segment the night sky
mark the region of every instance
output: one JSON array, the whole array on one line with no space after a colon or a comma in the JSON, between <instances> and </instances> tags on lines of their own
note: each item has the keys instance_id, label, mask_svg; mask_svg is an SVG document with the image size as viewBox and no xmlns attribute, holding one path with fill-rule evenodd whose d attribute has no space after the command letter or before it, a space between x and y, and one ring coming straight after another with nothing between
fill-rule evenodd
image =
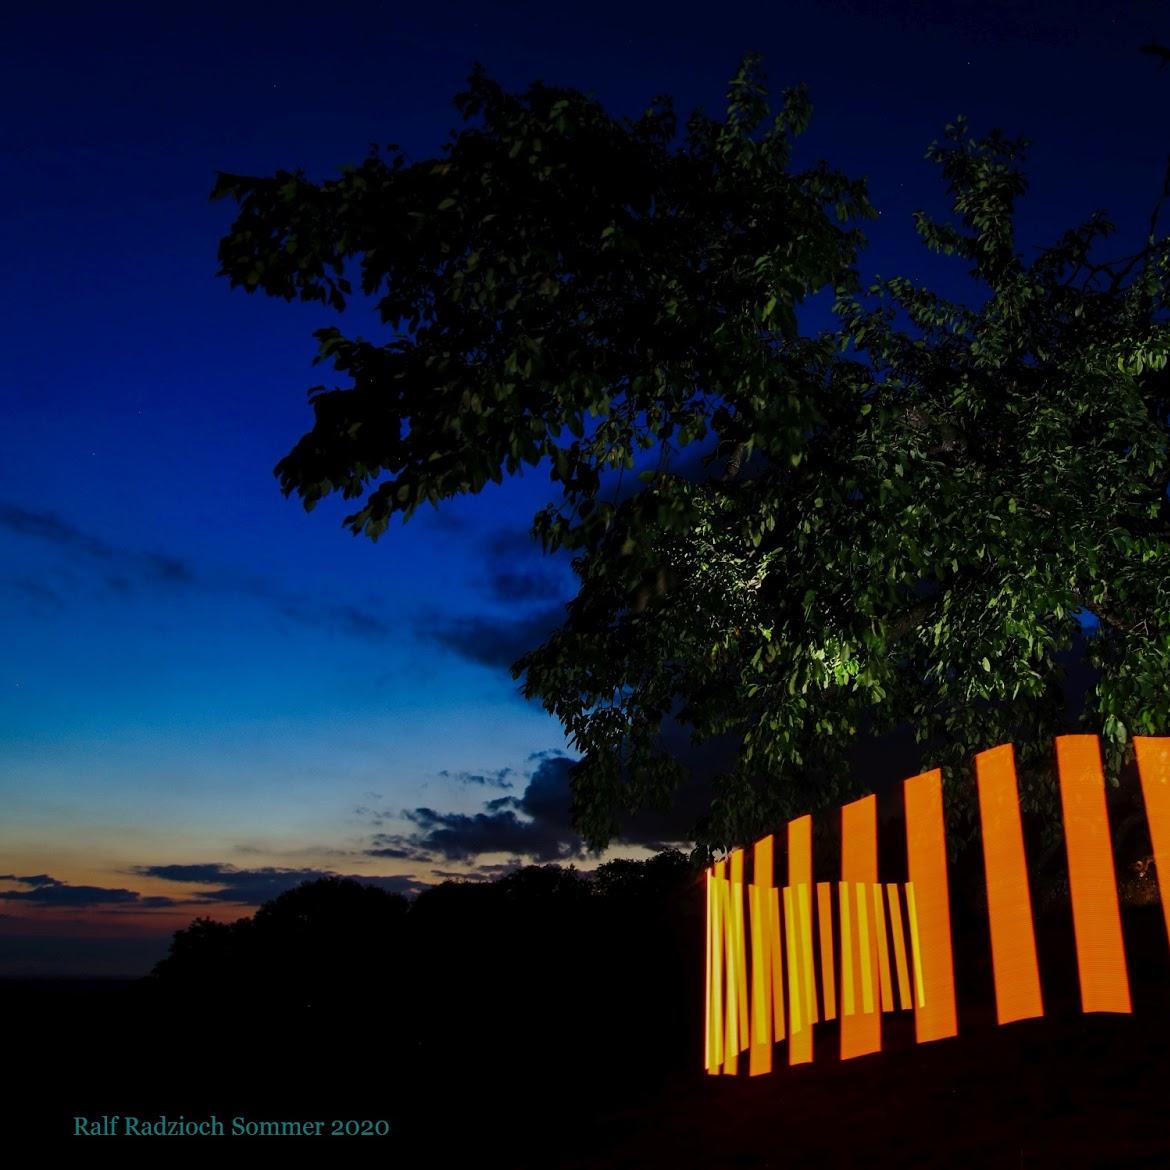
<instances>
[{"instance_id":1,"label":"night sky","mask_svg":"<svg viewBox=\"0 0 1170 1170\"><path fill-rule=\"evenodd\" d=\"M861 277L907 275L959 299L969 295L961 263L929 256L912 233L912 210L944 211L944 188L922 153L954 115L1033 141L1017 242L1025 254L1103 207L1119 227L1103 256L1136 251L1165 168L1170 77L1138 46L1170 35L1165 5L1003 0L919 4L837 0L813 5L433 4L30 5L8 14L0 52L0 265L0 395L0 973L143 973L194 915L233 919L308 876L350 874L407 892L451 874L488 876L520 861L594 863L568 826L566 770L572 756L558 722L520 698L507 666L557 624L574 582L564 559L542 557L527 528L556 489L541 472L419 514L375 544L340 526L352 504L334 498L311 513L281 496L272 468L312 423L304 391L328 377L310 331L335 321L344 332L380 336L372 314L251 297L216 276L216 247L236 214L232 202L208 202L216 170L257 176L302 166L317 181L363 159L370 143L399 142L412 160L433 157L459 121L452 103L476 61L513 91L536 79L593 92L612 113L637 116L657 93L672 93L682 120L696 105L720 115L727 82L747 49L762 51L772 91L804 79L815 110L797 165L822 157L851 176L866 176L881 219L869 226ZM639 823L607 856L640 856L685 828L687 808L670 821ZM821 302L803 314L809 328L830 323Z\"/></svg>"}]
</instances>

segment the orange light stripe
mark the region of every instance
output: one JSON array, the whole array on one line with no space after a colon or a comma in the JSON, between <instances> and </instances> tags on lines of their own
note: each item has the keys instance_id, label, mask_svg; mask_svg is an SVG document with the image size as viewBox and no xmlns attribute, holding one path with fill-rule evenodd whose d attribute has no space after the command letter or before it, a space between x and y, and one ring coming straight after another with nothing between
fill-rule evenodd
<instances>
[{"instance_id":1,"label":"orange light stripe","mask_svg":"<svg viewBox=\"0 0 1170 1170\"><path fill-rule=\"evenodd\" d=\"M742 1052L750 1046L748 979L746 951L746 927L744 909L744 896L745 892L744 873L745 851L741 848L731 851L730 866L732 886L732 898L736 946L735 956L737 985L736 992L738 1015L738 1051Z\"/></svg>"},{"instance_id":2,"label":"orange light stripe","mask_svg":"<svg viewBox=\"0 0 1170 1170\"><path fill-rule=\"evenodd\" d=\"M790 1014L789 1065L810 1062L813 1058L813 1024L816 1020L815 989L811 986L812 972L812 938L802 919L802 908L799 888L804 885L806 892L812 886L812 818L808 815L788 821L787 832L788 860L788 884L785 895L786 925L789 932L788 956L789 960L788 974Z\"/></svg>"},{"instance_id":3,"label":"orange light stripe","mask_svg":"<svg viewBox=\"0 0 1170 1170\"><path fill-rule=\"evenodd\" d=\"M877 883L876 799L872 795L843 806L841 810L842 856L842 883L857 884L860 897L856 902L858 932L850 941L855 957L856 968L852 973L852 982L860 990L861 1010L841 1015L840 1059L847 1059L879 1051L881 1047L881 1016L872 1009L873 998L872 975L875 953L873 949L876 941L870 936L865 887ZM843 956L845 952L844 934L846 922L842 913Z\"/></svg>"},{"instance_id":4,"label":"orange light stripe","mask_svg":"<svg viewBox=\"0 0 1170 1170\"><path fill-rule=\"evenodd\" d=\"M818 1022L819 1018L816 997L816 984L814 960L813 933L814 929L811 905L811 885L801 884L797 889L797 900L796 905L802 944L801 950L804 968L803 977L803 986L806 1018L812 1023Z\"/></svg>"},{"instance_id":5,"label":"orange light stripe","mask_svg":"<svg viewBox=\"0 0 1170 1170\"><path fill-rule=\"evenodd\" d=\"M738 1068L737 1057L739 1050L738 1025L738 1010L736 995L738 983L735 962L735 941L734 918L732 907L732 883L725 879L721 884L721 913L724 929L725 964L724 979L725 1024L723 1062L724 1075L734 1075Z\"/></svg>"},{"instance_id":6,"label":"orange light stripe","mask_svg":"<svg viewBox=\"0 0 1170 1170\"><path fill-rule=\"evenodd\" d=\"M875 884L872 888L874 927L877 943L879 983L881 1009L884 1013L895 1009L883 898L881 885Z\"/></svg>"},{"instance_id":7,"label":"orange light stripe","mask_svg":"<svg viewBox=\"0 0 1170 1170\"><path fill-rule=\"evenodd\" d=\"M712 987L711 1012L712 1044L711 1058L714 1066L708 1070L717 1075L723 1063L725 1030L724 1007L725 938L723 916L725 877L725 863L721 861L714 864L711 879L711 943Z\"/></svg>"},{"instance_id":8,"label":"orange light stripe","mask_svg":"<svg viewBox=\"0 0 1170 1170\"><path fill-rule=\"evenodd\" d=\"M1170 938L1170 738L1134 736L1133 740L1151 840L1156 874L1168 933Z\"/></svg>"},{"instance_id":9,"label":"orange light stripe","mask_svg":"<svg viewBox=\"0 0 1170 1170\"><path fill-rule=\"evenodd\" d=\"M893 942L899 1001L899 1009L908 1010L912 1005L907 960L906 942L897 883L886 883L886 891Z\"/></svg>"},{"instance_id":10,"label":"orange light stripe","mask_svg":"<svg viewBox=\"0 0 1170 1170\"><path fill-rule=\"evenodd\" d=\"M1068 735L1055 737L1083 1012L1132 1012L1123 942L1098 737L1094 735Z\"/></svg>"},{"instance_id":11,"label":"orange light stripe","mask_svg":"<svg viewBox=\"0 0 1170 1170\"><path fill-rule=\"evenodd\" d=\"M770 956L770 943L768 937L769 914L760 896L768 892L753 884L748 886L750 923L752 942L751 1040L749 1052L749 1076L761 1075L771 1071L771 1020L767 1005L770 1005L770 988L765 962L759 955Z\"/></svg>"},{"instance_id":12,"label":"orange light stripe","mask_svg":"<svg viewBox=\"0 0 1170 1170\"><path fill-rule=\"evenodd\" d=\"M958 1035L951 937L945 833L940 769L936 769L904 781L904 791L909 879L913 886L913 897L910 901L912 938L916 936L921 978L915 1011L916 1039L920 1043Z\"/></svg>"},{"instance_id":13,"label":"orange light stripe","mask_svg":"<svg viewBox=\"0 0 1170 1170\"><path fill-rule=\"evenodd\" d=\"M799 961L799 937L794 906L792 887L785 886L782 892L783 896L789 979L788 978L789 1001L790 1063L798 1063L792 1057L792 1049L797 1037L805 1030L804 1009L804 996L801 984L802 967Z\"/></svg>"},{"instance_id":14,"label":"orange light stripe","mask_svg":"<svg viewBox=\"0 0 1170 1170\"><path fill-rule=\"evenodd\" d=\"M774 887L769 891L771 923L770 931L773 953L771 968L772 976L772 1013L774 1028L774 1039L777 1043L785 1038L785 1013L783 975L783 945L779 911L780 891Z\"/></svg>"},{"instance_id":15,"label":"orange light stripe","mask_svg":"<svg viewBox=\"0 0 1170 1170\"><path fill-rule=\"evenodd\" d=\"M851 904L852 891L849 883L842 881L838 886L839 898L840 965L842 990L842 1017L855 1014L856 1008L854 979L855 957L853 918Z\"/></svg>"},{"instance_id":16,"label":"orange light stripe","mask_svg":"<svg viewBox=\"0 0 1170 1170\"><path fill-rule=\"evenodd\" d=\"M976 754L975 762L984 856L997 1017L1000 1024L1044 1015L1014 759L1012 744L1005 744Z\"/></svg>"},{"instance_id":17,"label":"orange light stripe","mask_svg":"<svg viewBox=\"0 0 1170 1170\"><path fill-rule=\"evenodd\" d=\"M749 1061L749 1075L760 1075L771 1071L773 1034L772 1015L772 978L770 968L774 949L771 939L771 901L769 892L773 882L773 837L770 835L755 843L753 854L753 883L749 886L752 959L751 1042Z\"/></svg>"},{"instance_id":18,"label":"orange light stripe","mask_svg":"<svg viewBox=\"0 0 1170 1170\"><path fill-rule=\"evenodd\" d=\"M712 1074L717 1071L714 1060L714 1035L712 1011L714 994L713 989L713 871L709 867L705 873L706 909L704 1003L704 1067Z\"/></svg>"},{"instance_id":19,"label":"orange light stripe","mask_svg":"<svg viewBox=\"0 0 1170 1170\"><path fill-rule=\"evenodd\" d=\"M832 1020L836 1018L836 986L834 966L832 916L831 883L820 881L817 885L818 911L818 934L820 946L823 1019Z\"/></svg>"},{"instance_id":20,"label":"orange light stripe","mask_svg":"<svg viewBox=\"0 0 1170 1170\"><path fill-rule=\"evenodd\" d=\"M922 952L920 940L913 882L906 882L905 888L911 945L915 993L915 1002L918 1008L925 1007L926 1002L923 975Z\"/></svg>"},{"instance_id":21,"label":"orange light stripe","mask_svg":"<svg viewBox=\"0 0 1170 1170\"><path fill-rule=\"evenodd\" d=\"M858 953L860 957L860 978L862 1009L864 1013L872 1013L875 1009L874 971L874 958L875 940L871 932L870 918L867 895L867 885L863 883L854 883L859 940L858 945Z\"/></svg>"}]
</instances>

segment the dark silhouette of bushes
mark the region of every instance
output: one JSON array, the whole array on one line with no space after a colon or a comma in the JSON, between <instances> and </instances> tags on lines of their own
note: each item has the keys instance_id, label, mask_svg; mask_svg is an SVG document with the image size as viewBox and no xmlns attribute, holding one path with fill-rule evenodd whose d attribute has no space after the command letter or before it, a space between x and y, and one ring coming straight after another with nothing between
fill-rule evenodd
<instances>
[{"instance_id":1,"label":"dark silhouette of bushes","mask_svg":"<svg viewBox=\"0 0 1170 1170\"><path fill-rule=\"evenodd\" d=\"M353 880L325 879L303 884L260 907L252 917L228 924L198 918L174 936L170 952L146 981L137 1063L172 1070L154 1096L175 1095L189 1116L197 1100L203 1109L280 1117L296 1112L387 1118L402 1156L409 1164L428 1164L441 1148L445 1165L461 1150L469 1164L482 1164L485 1150L521 1141L548 1165L555 1150L571 1149L584 1121L596 1111L649 1094L667 1076L700 1068L704 886L700 871L681 852L663 851L646 861L611 861L588 873L557 865L528 866L493 881L446 881L408 899ZM176 1056L170 1037L184 1037Z\"/></svg>"},{"instance_id":2,"label":"dark silhouette of bushes","mask_svg":"<svg viewBox=\"0 0 1170 1170\"><path fill-rule=\"evenodd\" d=\"M353 1001L354 995L394 991L401 964L401 942L408 906L406 898L350 879L323 878L290 890L260 907L254 916L225 925L202 917L174 936L169 955L156 965L151 977L159 990L193 1005L203 1004L221 1011L226 1007L262 1016L310 1008L326 1013Z\"/></svg>"},{"instance_id":3,"label":"dark silhouette of bushes","mask_svg":"<svg viewBox=\"0 0 1170 1170\"><path fill-rule=\"evenodd\" d=\"M225 925L202 917L175 934L170 953L153 971L151 981L160 999L184 1010L198 1007L244 1014L255 1027L268 1022L287 1028L326 1026L420 1069L448 1070L462 1060L490 1059L502 1075L516 1075L571 1052L582 1075L611 1061L618 1051L652 1060L678 1059L693 1039L691 1023L702 942L703 887L697 871L682 852L665 851L646 861L617 860L603 864L590 875L556 865L524 867L492 882L447 881L408 899L353 880L330 878L308 882L263 905L253 917Z\"/></svg>"}]
</instances>

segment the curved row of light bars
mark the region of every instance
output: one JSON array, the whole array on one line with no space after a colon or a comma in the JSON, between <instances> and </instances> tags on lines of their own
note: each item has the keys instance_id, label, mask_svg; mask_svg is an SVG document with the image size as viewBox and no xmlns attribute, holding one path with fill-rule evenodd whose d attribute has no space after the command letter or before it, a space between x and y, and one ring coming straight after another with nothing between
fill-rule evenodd
<instances>
[{"instance_id":1,"label":"curved row of light bars","mask_svg":"<svg viewBox=\"0 0 1170 1170\"><path fill-rule=\"evenodd\" d=\"M741 1052L748 1051L750 1076L772 1071L772 1045L787 1038L790 1065L813 1060L813 1024L839 1018L842 1060L880 1051L882 1012L913 1009L918 1044L957 1035L941 772L937 769L904 781L908 882L881 884L877 874L877 799L872 795L841 807L841 882L812 882L812 817L800 817L787 823L787 886L774 886L773 835L753 844L751 883L744 883L745 851L739 848L707 870L705 1066L710 1074L737 1074ZM1055 739L1082 1008L1085 1013L1132 1011L1098 736L1069 734ZM1006 743L975 756L998 1023L1044 1015L1012 745ZM1157 874L1170 882L1170 737L1133 737ZM814 899L819 952L821 1002L818 1009L813 939ZM1162 907L1170 933L1170 901L1163 886Z\"/></svg>"}]
</instances>

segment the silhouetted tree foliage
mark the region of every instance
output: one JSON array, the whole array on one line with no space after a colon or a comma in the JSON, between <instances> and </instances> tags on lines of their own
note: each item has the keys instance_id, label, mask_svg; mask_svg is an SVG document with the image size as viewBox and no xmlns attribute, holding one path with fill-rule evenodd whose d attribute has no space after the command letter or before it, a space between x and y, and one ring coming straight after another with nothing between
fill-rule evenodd
<instances>
[{"instance_id":1,"label":"silhouetted tree foliage","mask_svg":"<svg viewBox=\"0 0 1170 1170\"><path fill-rule=\"evenodd\" d=\"M1097 678L1076 716L1103 735L1111 780L1132 756L1131 735L1167 733L1170 614L1165 585L1170 567L1170 240L1158 225L1170 171L1138 252L1111 262L1097 253L1114 228L1100 212L1028 252L1015 237L1016 202L1026 192L1026 143L995 131L978 138L959 117L928 150L951 199L948 218L914 217L924 247L956 258L982 288L964 305L898 276L857 291L858 221L873 214L863 185L824 165L793 169L792 144L810 120L807 94L791 88L772 117L757 57L748 57L730 84L725 118L691 117L680 147L671 102L661 98L636 122L618 122L582 93L539 84L512 96L478 70L456 102L467 123L437 157L409 164L395 147L322 184L285 170L268 179L221 174L213 195L237 200L239 216L220 246L221 273L248 291L345 307L353 271L394 336L380 344L321 328L320 352L351 385L310 390L315 425L277 467L282 488L311 506L334 492L366 503L346 519L352 531L376 538L392 520L543 463L562 493L533 523L546 547L572 549L580 587L563 627L512 667L583 754L572 774L575 824L594 847L613 839L625 813L669 800L686 768L661 742L668 715L702 740L728 734L742 745L698 831L709 844L747 841L789 815L837 805L868 786L847 764L855 734L913 726L925 767L943 765L956 840L974 824L970 756L1008 738L1017 744L1025 807L1054 821L1050 739L1067 725L1067 651L1075 647ZM712 435L718 438L723 471L705 483L670 467L671 451ZM840 327L811 338L798 334L795 307L819 289L834 290ZM643 460L642 487L621 500L602 476ZM1093 639L1080 638L1079 611L1100 619Z\"/></svg>"},{"instance_id":2,"label":"silhouetted tree foliage","mask_svg":"<svg viewBox=\"0 0 1170 1170\"><path fill-rule=\"evenodd\" d=\"M275 1010L314 1005L323 1012L336 1007L353 995L383 994L397 987L401 965L400 946L408 904L406 898L350 879L324 878L293 888L259 908L255 915L226 925L203 917L176 933L168 956L157 965L153 974L157 982L206 1003L232 1002L252 1008L265 1005Z\"/></svg>"},{"instance_id":3,"label":"silhouetted tree foliage","mask_svg":"<svg viewBox=\"0 0 1170 1170\"><path fill-rule=\"evenodd\" d=\"M412 901L345 878L308 882L262 906L252 918L225 925L202 917L175 935L169 956L156 966L151 980L166 1000L246 1016L252 1024L275 1021L295 1030L348 1016L360 1021L360 1040L418 1068L442 1069L446 1063L475 1056L500 1071L572 1054L583 1067L611 1058L620 1035L638 1035L639 1060L677 1059L695 1039L692 1017L698 1000L696 948L701 945L703 904L702 879L686 855L667 850L646 861L609 861L590 874L556 865L528 866L490 882L448 881L419 893Z\"/></svg>"}]
</instances>

